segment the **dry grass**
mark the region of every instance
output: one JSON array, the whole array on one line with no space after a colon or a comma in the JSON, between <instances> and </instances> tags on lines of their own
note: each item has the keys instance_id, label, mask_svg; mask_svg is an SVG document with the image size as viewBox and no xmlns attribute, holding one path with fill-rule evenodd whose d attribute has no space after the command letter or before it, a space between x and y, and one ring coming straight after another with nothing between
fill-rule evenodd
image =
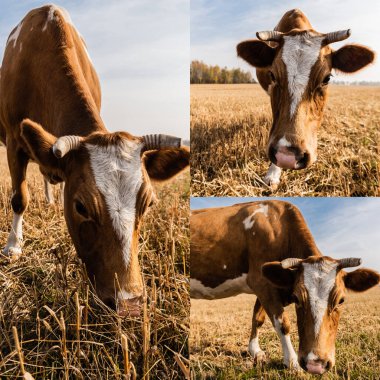
<instances>
[{"instance_id":1,"label":"dry grass","mask_svg":"<svg viewBox=\"0 0 380 380\"><path fill-rule=\"evenodd\" d=\"M17 261L11 262L3 257L0 261L0 379L14 379L22 374L26 380L29 374L38 379L134 379L134 368L138 378L150 379L183 379L188 366L189 299L188 292L188 278L189 236L188 221L189 173L184 173L173 182L158 187L158 197L160 201L145 218L141 234L140 255L146 287L147 300L142 317L121 320L115 313L103 305L92 291L69 237L60 205L49 207L45 205L42 178L35 165L31 165L28 173L31 198L30 206L25 214L24 235L24 255ZM0 147L0 247L5 245L11 221L10 200L10 180L6 164L4 147Z\"/></svg>"},{"instance_id":2,"label":"dry grass","mask_svg":"<svg viewBox=\"0 0 380 380\"><path fill-rule=\"evenodd\" d=\"M191 94L192 196L265 196L273 193L261 180L270 166L265 152L271 123L271 115L269 98L259 85L191 85ZM347 87L331 86L323 123L319 133L318 160L310 169L299 171L284 171L281 183L278 189L273 195L280 196L371 196L380 195L379 175L380 171L380 87Z\"/></svg>"},{"instance_id":3,"label":"dry grass","mask_svg":"<svg viewBox=\"0 0 380 380\"><path fill-rule=\"evenodd\" d=\"M280 342L273 328L267 319L260 331L260 345L269 357L269 361L261 368L255 367L247 349L250 333L252 313L255 297L250 295L241 295L236 297L213 301L199 300L191 300L191 332L190 337L192 377L198 379L311 379L316 378L305 373L298 374L286 369L282 362L282 356ZM336 365L330 373L323 378L332 380L351 379L379 379L380 365L380 286L365 293L359 294L352 293L348 296L339 326L336 348ZM294 307L287 307L292 324L291 335L294 347L298 347L298 339L296 329Z\"/></svg>"}]
</instances>

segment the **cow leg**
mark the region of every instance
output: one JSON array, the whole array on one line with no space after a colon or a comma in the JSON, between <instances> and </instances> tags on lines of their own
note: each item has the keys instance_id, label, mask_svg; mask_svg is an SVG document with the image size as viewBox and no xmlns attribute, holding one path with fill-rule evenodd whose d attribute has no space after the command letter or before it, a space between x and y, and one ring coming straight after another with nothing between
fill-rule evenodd
<instances>
[{"instance_id":1,"label":"cow leg","mask_svg":"<svg viewBox=\"0 0 380 380\"><path fill-rule=\"evenodd\" d=\"M287 316L280 300L276 292L267 292L264 297L259 298L262 300L267 300L266 302L262 302L264 308L267 314L270 318L273 325L280 339L281 344L284 358L284 364L289 368L293 368L299 370L300 368L298 361L297 355L292 345L289 333L290 329L290 324Z\"/></svg>"},{"instance_id":2,"label":"cow leg","mask_svg":"<svg viewBox=\"0 0 380 380\"><path fill-rule=\"evenodd\" d=\"M264 181L267 185L273 187L271 188L276 189L278 186L280 182L280 180L282 169L279 167L272 163L265 177L264 176Z\"/></svg>"},{"instance_id":3,"label":"cow leg","mask_svg":"<svg viewBox=\"0 0 380 380\"><path fill-rule=\"evenodd\" d=\"M26 170L29 158L23 151L19 149L11 142L7 141L7 152L8 164L10 171L12 183L13 196L12 194L11 204L13 212L13 218L11 230L8 237L7 243L3 251L4 255L17 256L22 253L22 245L23 235L22 231L23 215L28 203L28 192L26 180Z\"/></svg>"},{"instance_id":4,"label":"cow leg","mask_svg":"<svg viewBox=\"0 0 380 380\"><path fill-rule=\"evenodd\" d=\"M46 202L50 205L54 204L54 196L52 186L49 182L45 176L44 178L44 184L45 196Z\"/></svg>"},{"instance_id":5,"label":"cow leg","mask_svg":"<svg viewBox=\"0 0 380 380\"><path fill-rule=\"evenodd\" d=\"M258 336L258 330L263 324L265 320L265 313L264 309L261 304L259 299L257 297L254 307L252 321L252 327L249 345L248 350L254 359L255 363L261 363L266 361L266 357L265 352L261 350L259 343Z\"/></svg>"}]
</instances>

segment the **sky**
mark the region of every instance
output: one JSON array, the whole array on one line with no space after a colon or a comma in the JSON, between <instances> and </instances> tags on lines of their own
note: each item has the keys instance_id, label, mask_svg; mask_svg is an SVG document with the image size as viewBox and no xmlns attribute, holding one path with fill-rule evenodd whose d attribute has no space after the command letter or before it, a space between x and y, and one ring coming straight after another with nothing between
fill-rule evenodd
<instances>
[{"instance_id":1,"label":"sky","mask_svg":"<svg viewBox=\"0 0 380 380\"><path fill-rule=\"evenodd\" d=\"M191 0L191 60L201 60L210 65L226 66L230 68L235 67L255 72L252 67L236 55L236 45L241 41L255 38L256 31L272 30L286 11L295 8L299 8L305 13L312 25L317 31L325 33L345 29L351 29L352 35L348 40L331 45L336 50L343 45L350 43L357 43L366 45L376 51L380 52L380 25L379 21L380 9L380 0L305 0L301 1L285 0ZM352 75L336 74L334 79L348 81L380 81L380 64L378 59L372 66Z\"/></svg>"},{"instance_id":2,"label":"sky","mask_svg":"<svg viewBox=\"0 0 380 380\"><path fill-rule=\"evenodd\" d=\"M56 0L54 3L67 9L75 26L86 41L89 53L100 79L102 91L102 105L101 114L109 131L124 130L136 135L151 133L165 133L189 139L189 57L190 53L189 38L189 0L106 0ZM7 38L11 31L31 9L47 4L49 1L21 0L0 0L0 53L2 58Z\"/></svg>"},{"instance_id":3,"label":"sky","mask_svg":"<svg viewBox=\"0 0 380 380\"><path fill-rule=\"evenodd\" d=\"M277 198L276 199L289 201L299 208L307 223L322 254L335 258L352 257L362 258L362 266L380 271L380 198ZM197 198L193 197L190 204L192 210L201 208L226 206L249 201L260 201L274 198L237 198L233 197L209 198Z\"/></svg>"}]
</instances>

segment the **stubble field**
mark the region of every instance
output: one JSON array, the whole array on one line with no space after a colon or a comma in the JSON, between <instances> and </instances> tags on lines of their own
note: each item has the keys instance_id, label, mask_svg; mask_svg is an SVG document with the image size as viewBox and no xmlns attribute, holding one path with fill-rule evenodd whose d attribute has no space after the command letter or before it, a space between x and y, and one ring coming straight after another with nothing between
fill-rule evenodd
<instances>
[{"instance_id":1,"label":"stubble field","mask_svg":"<svg viewBox=\"0 0 380 380\"><path fill-rule=\"evenodd\" d=\"M266 156L266 146L272 119L268 95L257 85L191 85L191 108L192 196L380 196L380 87L340 86L331 85L322 125L318 135L318 161L308 169L297 171L284 171L279 188L273 192L262 180L269 167L269 161Z\"/></svg>"},{"instance_id":2,"label":"stubble field","mask_svg":"<svg viewBox=\"0 0 380 380\"><path fill-rule=\"evenodd\" d=\"M235 297L212 301L202 300L191 300L191 313L190 354L193 379L211 380L220 379L263 379L267 380L302 379L312 379L317 378L304 372L299 373L286 369L282 362L281 344L275 332L267 317L259 333L260 346L266 353L268 361L263 367L255 367L247 349L250 333L253 305L257 297L250 295L240 295ZM346 301L339 326L336 344L336 366L328 373L322 377L327 380L357 379L362 380L379 380L380 366L380 289L379 286L364 293L351 293L346 297ZM287 310L291 321L291 337L294 348L297 352L298 342L294 306L288 306Z\"/></svg>"},{"instance_id":3,"label":"stubble field","mask_svg":"<svg viewBox=\"0 0 380 380\"><path fill-rule=\"evenodd\" d=\"M42 177L35 164L30 164L28 170L30 204L25 214L23 255L16 262L0 256L0 379L14 379L24 375L24 379L136 379L180 379L188 375L189 298L188 294L189 254L189 230L188 226L189 204L189 173L185 172L171 182L157 186L158 203L154 205L144 219L140 237L140 261L146 286L146 302L141 317L121 319L112 311L103 305L93 292L71 242L63 216L62 205L46 206L44 198ZM12 216L10 205L11 188L4 147L0 147L0 247L5 247ZM16 329L21 351L17 349L13 325Z\"/></svg>"}]
</instances>

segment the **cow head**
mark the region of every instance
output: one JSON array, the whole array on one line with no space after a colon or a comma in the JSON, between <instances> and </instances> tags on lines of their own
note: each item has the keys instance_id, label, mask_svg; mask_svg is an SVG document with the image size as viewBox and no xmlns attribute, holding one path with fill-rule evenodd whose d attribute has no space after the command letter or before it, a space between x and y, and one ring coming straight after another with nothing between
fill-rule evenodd
<instances>
[{"instance_id":1,"label":"cow head","mask_svg":"<svg viewBox=\"0 0 380 380\"><path fill-rule=\"evenodd\" d=\"M333 69L346 73L353 73L363 68L374 60L374 52L366 47L358 45L347 45L334 52L328 44L346 39L350 36L350 30L322 34L312 30L304 30L294 29L287 33L273 31L256 33L259 40L252 40L241 42L237 47L237 52L239 56L258 69L257 74L260 83L270 96L273 118L273 124L271 130L267 149L269 158L278 167L290 169L302 169L307 167L315 161L317 156L317 131L321 123L323 111L327 96L327 88Z\"/></svg>"},{"instance_id":2,"label":"cow head","mask_svg":"<svg viewBox=\"0 0 380 380\"><path fill-rule=\"evenodd\" d=\"M40 125L29 120L24 120L21 124L21 136L31 157L48 172L50 178L65 180L64 212L69 232L78 254L84 262L89 276L93 283L100 298L107 304L116 308L120 315L139 313L143 290L142 277L138 259L138 235L141 219L155 198L150 180L163 181L175 175L189 164L189 149L180 146L180 139L163 135L153 135L142 137L135 137L125 132L107 133L95 133L87 137L69 136L57 138L46 132Z\"/></svg>"},{"instance_id":3,"label":"cow head","mask_svg":"<svg viewBox=\"0 0 380 380\"><path fill-rule=\"evenodd\" d=\"M352 272L345 272L342 268L359 266L362 260L354 258L335 260L327 256L319 257L312 256L306 259L286 259L281 262L272 262L263 265L262 270L264 277L277 287L288 289L296 306L299 341L298 361L303 369L311 373L321 374L332 368L335 362L335 341L339 320L347 290L362 292L378 284L380 280L379 274L369 269L358 269Z\"/></svg>"}]
</instances>

